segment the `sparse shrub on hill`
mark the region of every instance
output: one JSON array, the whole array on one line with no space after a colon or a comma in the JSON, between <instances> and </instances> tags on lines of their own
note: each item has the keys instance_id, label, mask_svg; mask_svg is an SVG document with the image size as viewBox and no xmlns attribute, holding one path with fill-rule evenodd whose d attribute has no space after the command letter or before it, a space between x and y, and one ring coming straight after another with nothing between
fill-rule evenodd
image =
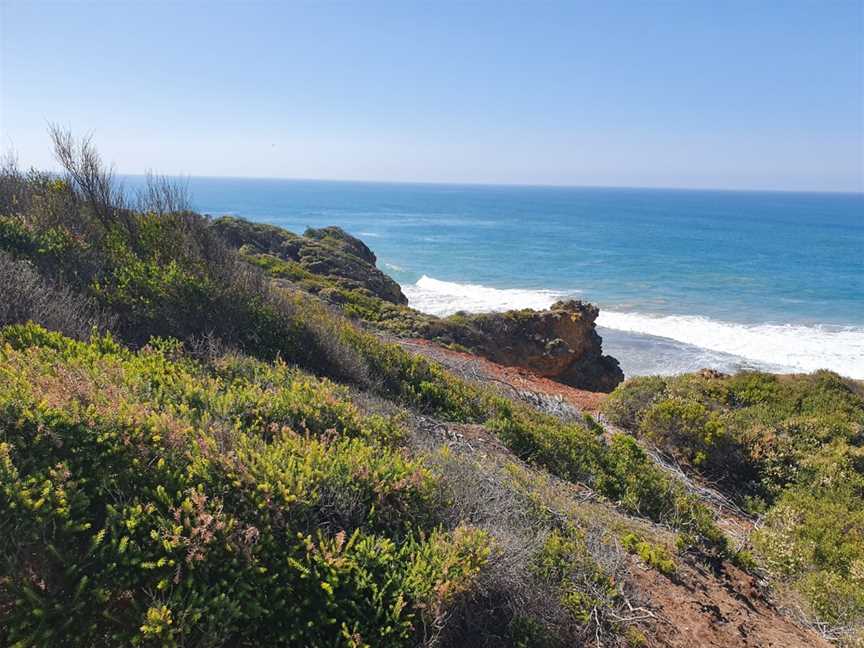
<instances>
[{"instance_id":1,"label":"sparse shrub on hill","mask_svg":"<svg viewBox=\"0 0 864 648\"><path fill-rule=\"evenodd\" d=\"M32 321L76 339L86 339L95 331L106 331L114 319L97 306L94 301L67 287L52 282L42 277L27 259L16 259L0 251L0 284L5 294L0 301L0 327L19 322Z\"/></svg>"},{"instance_id":2,"label":"sparse shrub on hill","mask_svg":"<svg viewBox=\"0 0 864 648\"><path fill-rule=\"evenodd\" d=\"M564 607L582 624L587 625L594 614L614 606L619 594L614 578L615 574L610 574L599 565L587 549L585 533L571 527L560 531L554 531L548 536L535 561L534 569L541 578L557 585L560 589L561 601Z\"/></svg>"},{"instance_id":3,"label":"sparse shrub on hill","mask_svg":"<svg viewBox=\"0 0 864 648\"><path fill-rule=\"evenodd\" d=\"M84 183L101 187L111 179L107 172L89 167L99 163L86 143L72 146L63 138L61 159L72 166L69 180L13 173L14 185L23 198L9 201L12 211L0 215L0 248L17 259L28 259L48 277L91 300L114 316L114 329L125 342L140 346L153 336L173 337L190 342L205 335L264 359L282 357L315 372L363 386L374 386L436 411L446 407L464 418L467 404L450 402L441 372L427 363L385 346L370 334L363 333L309 295L272 286L270 280L225 245L205 218L189 212L164 213L132 211L100 205L98 195L117 191L105 189L92 198L74 178L85 166L94 177ZM88 160L73 158L87 150Z\"/></svg>"},{"instance_id":4,"label":"sparse shrub on hill","mask_svg":"<svg viewBox=\"0 0 864 648\"><path fill-rule=\"evenodd\" d=\"M423 412L454 421L485 423L517 452L565 478L595 483L601 492L632 511L686 528L696 541L724 550L696 504L680 493L674 482L657 474L660 491L639 486L620 473L618 459L592 431L548 417L453 377L441 368L365 332L310 295L272 285L268 279L223 244L205 218L188 212L172 213L136 212L120 207L108 209L98 197L116 190L101 189L92 196L82 185L103 187L111 176L95 163L87 143L71 146L63 136L58 157L71 167L67 181L40 177L21 191L29 197L16 203L24 208L0 217L0 246L16 257L30 259L46 274L66 283L116 318L113 328L123 342L139 347L153 336L178 338L191 346L205 336L265 360L282 358L309 371L370 390ZM648 478L658 470L642 455L637 464ZM77 181L78 168L86 167L93 178ZM45 216L40 205L56 205L56 214ZM87 152L89 162L73 157ZM44 244L57 239L61 245Z\"/></svg>"},{"instance_id":5,"label":"sparse shrub on hill","mask_svg":"<svg viewBox=\"0 0 864 648\"><path fill-rule=\"evenodd\" d=\"M637 534L631 532L626 534L622 538L622 543L625 549L629 552L638 555L643 562L668 576L674 574L676 570L675 562L664 547L660 545L654 544L642 538Z\"/></svg>"},{"instance_id":6,"label":"sparse shrub on hill","mask_svg":"<svg viewBox=\"0 0 864 648\"><path fill-rule=\"evenodd\" d=\"M33 325L7 327L0 334L0 425L3 429L2 507L8 514L0 543L7 579L0 589L0 604L10 611L10 638L50 646L58 629L81 637L81 645L132 643L238 645L282 642L287 645L399 645L443 628L448 606L469 591L495 541L469 528L439 529L446 502L435 475L401 450L404 432L396 419L361 413L343 387L276 362L275 366L235 354L216 356L204 365L185 354L177 341L154 340L139 351L130 351L108 336L81 343ZM595 438L584 435L569 454L536 457L566 475L581 475L630 509L685 528L672 514L684 496L632 446L623 464ZM592 609L615 605L615 589L599 567L591 567L578 530L565 544L581 557L549 584L561 589L562 603L578 626ZM554 423L535 428L527 411L510 411L513 424L543 443ZM513 619L512 636L543 634L527 619ZM626 496L637 484L619 481L635 471L645 474L647 489ZM595 454L596 465L576 464L581 445ZM575 427L560 428L558 439L589 434Z\"/></svg>"},{"instance_id":7,"label":"sparse shrub on hill","mask_svg":"<svg viewBox=\"0 0 864 648\"><path fill-rule=\"evenodd\" d=\"M713 479L727 480L727 485L741 495L755 496L769 502L788 484L801 480L807 456L834 442L858 443L864 420L864 400L851 383L830 372L823 371L806 376L779 377L774 375L749 372L722 378L688 375L672 378L637 378L620 387L604 405L605 414L613 422L638 433L668 453L690 464Z\"/></svg>"},{"instance_id":8,"label":"sparse shrub on hill","mask_svg":"<svg viewBox=\"0 0 864 648\"><path fill-rule=\"evenodd\" d=\"M621 387L614 392L614 397L607 399L604 404L604 410L607 416L618 425L628 429L636 429L643 410L652 404L665 394L666 382L664 378L659 376L648 376L644 377L635 377L627 380L626 385Z\"/></svg>"}]
</instances>

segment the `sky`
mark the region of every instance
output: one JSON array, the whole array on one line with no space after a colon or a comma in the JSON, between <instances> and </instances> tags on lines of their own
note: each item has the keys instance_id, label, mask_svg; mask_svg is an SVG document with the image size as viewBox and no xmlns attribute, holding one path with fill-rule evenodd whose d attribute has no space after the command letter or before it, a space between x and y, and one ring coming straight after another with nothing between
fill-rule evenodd
<instances>
[{"instance_id":1,"label":"sky","mask_svg":"<svg viewBox=\"0 0 864 648\"><path fill-rule=\"evenodd\" d=\"M46 132L49 121L92 136L102 155L122 173L135 174L150 169L167 174L402 181L752 189L864 191L864 0L630 1L507 2L242 2L0 2L0 150L14 150L21 165L55 169Z\"/></svg>"}]
</instances>

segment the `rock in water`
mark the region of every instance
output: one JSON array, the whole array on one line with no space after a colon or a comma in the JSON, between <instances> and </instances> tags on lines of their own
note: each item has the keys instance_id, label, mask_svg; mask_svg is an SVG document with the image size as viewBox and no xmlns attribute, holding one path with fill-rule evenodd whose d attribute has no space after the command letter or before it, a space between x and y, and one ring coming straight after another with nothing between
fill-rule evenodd
<instances>
[{"instance_id":1,"label":"rock in water","mask_svg":"<svg viewBox=\"0 0 864 648\"><path fill-rule=\"evenodd\" d=\"M334 244L348 253L353 255L361 259L374 266L377 262L377 258L370 248L362 241L350 235L337 226L329 226L320 229L308 228L304 233L305 237Z\"/></svg>"}]
</instances>

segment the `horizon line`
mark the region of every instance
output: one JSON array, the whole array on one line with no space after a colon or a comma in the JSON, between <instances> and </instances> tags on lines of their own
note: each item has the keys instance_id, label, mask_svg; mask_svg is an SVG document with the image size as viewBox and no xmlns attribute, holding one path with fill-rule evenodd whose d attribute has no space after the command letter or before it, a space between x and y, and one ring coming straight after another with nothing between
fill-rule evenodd
<instances>
[{"instance_id":1,"label":"horizon line","mask_svg":"<svg viewBox=\"0 0 864 648\"><path fill-rule=\"evenodd\" d=\"M252 180L325 183L387 185L410 185L463 187L577 189L608 189L631 190L688 191L743 193L786 193L809 194L833 194L857 196L864 196L864 186L857 190L821 189L754 188L716 187L694 187L647 185L592 185L545 183L438 181L406 180L386 180L315 178L307 177L211 175L179 174L157 174L172 178L228 180ZM146 173L116 173L120 177L146 177Z\"/></svg>"}]
</instances>

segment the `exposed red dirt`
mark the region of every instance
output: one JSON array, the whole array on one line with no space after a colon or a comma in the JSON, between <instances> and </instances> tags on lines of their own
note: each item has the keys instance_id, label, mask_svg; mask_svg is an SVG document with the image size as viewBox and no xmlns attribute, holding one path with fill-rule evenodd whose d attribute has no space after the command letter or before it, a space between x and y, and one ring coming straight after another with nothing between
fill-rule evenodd
<instances>
[{"instance_id":1,"label":"exposed red dirt","mask_svg":"<svg viewBox=\"0 0 864 648\"><path fill-rule=\"evenodd\" d=\"M651 634L651 645L678 648L708 647L725 648L739 647L748 648L808 648L829 647L829 643L813 630L799 626L783 615L765 598L754 578L729 563L725 563L716 571L699 565L679 563L679 571L672 580L652 569L638 568L631 570L631 579L650 599L650 606L661 619Z\"/></svg>"},{"instance_id":2,"label":"exposed red dirt","mask_svg":"<svg viewBox=\"0 0 864 648\"><path fill-rule=\"evenodd\" d=\"M596 412L608 394L577 389L538 375L525 368L505 366L472 354L448 349L428 340L420 339L398 340L402 346L408 347L412 351L430 358L444 365L462 375L473 379L498 382L517 390L528 391L550 395L559 396L580 410L591 412Z\"/></svg>"}]
</instances>

